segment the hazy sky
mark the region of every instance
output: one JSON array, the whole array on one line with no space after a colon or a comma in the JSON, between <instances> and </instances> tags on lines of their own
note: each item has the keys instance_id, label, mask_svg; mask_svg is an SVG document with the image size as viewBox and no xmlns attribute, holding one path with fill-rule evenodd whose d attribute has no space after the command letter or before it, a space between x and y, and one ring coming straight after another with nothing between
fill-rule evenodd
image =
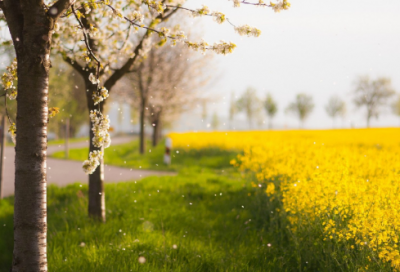
<instances>
[{"instance_id":1,"label":"hazy sky","mask_svg":"<svg viewBox=\"0 0 400 272\"><path fill-rule=\"evenodd\" d=\"M227 118L229 106L223 101L228 101L233 90L237 96L249 86L255 87L262 98L268 90L276 99L280 108L274 123L281 126L297 127L299 122L293 116L284 114L284 109L297 93L304 92L313 96L316 107L306 123L306 128L331 128L332 122L325 112L324 107L330 96L336 94L347 100L348 114L345 122L347 127L352 123L357 127L365 126L365 113L361 110L356 110L351 101L351 92L355 78L360 75L381 76L391 77L395 90L400 93L400 0L373 1L315 0L290 1L293 6L287 11L276 13L267 8L258 8L243 5L239 8L233 8L232 2L225 0L188 1L187 6L196 7L206 4L210 9L223 12L236 25L248 24L263 30L260 38L240 37L229 24L218 25L210 18L192 19L196 21L200 20L206 41L213 42L221 39L235 42L238 46L233 55L215 57L219 67L215 74L220 76L216 84L209 90L216 104L209 112L217 112L219 116ZM371 121L372 126L398 126L400 122L399 118L394 116L388 107L379 119ZM245 117L239 115L238 120ZM195 23L196 29L199 24Z\"/></svg>"}]
</instances>

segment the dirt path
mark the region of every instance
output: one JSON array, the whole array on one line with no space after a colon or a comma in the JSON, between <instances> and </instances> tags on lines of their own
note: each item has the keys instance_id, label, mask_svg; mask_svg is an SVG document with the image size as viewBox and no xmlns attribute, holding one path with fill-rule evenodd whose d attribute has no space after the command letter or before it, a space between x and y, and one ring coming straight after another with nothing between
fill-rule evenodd
<instances>
[{"instance_id":1,"label":"dirt path","mask_svg":"<svg viewBox=\"0 0 400 272\"><path fill-rule=\"evenodd\" d=\"M82 162L66 160L53 159L48 157L47 162L47 180L48 184L55 184L59 186L64 186L71 183L80 182L83 184L88 184L88 177L82 170ZM137 180L147 176L174 175L174 173L156 171L131 169L105 165L105 183L112 183L124 181ZM3 184L4 191L2 195L7 196L14 194L14 177L15 171L14 160L15 154L14 147L5 147L5 173ZM132 141L135 138L129 137L113 138L113 145L125 143ZM65 150L63 145L48 146L48 156L55 152ZM69 148L79 148L88 146L86 142L80 142L76 143L71 143Z\"/></svg>"}]
</instances>

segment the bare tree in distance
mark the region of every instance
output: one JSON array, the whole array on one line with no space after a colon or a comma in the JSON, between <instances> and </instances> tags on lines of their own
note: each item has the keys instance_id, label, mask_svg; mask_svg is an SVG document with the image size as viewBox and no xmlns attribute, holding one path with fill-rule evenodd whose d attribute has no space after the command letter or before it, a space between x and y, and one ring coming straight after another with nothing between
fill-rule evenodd
<instances>
[{"instance_id":1,"label":"bare tree in distance","mask_svg":"<svg viewBox=\"0 0 400 272\"><path fill-rule=\"evenodd\" d=\"M300 122L300 128L304 128L304 123L305 121L309 116L314 108L314 105L313 101L312 96L302 93L296 95L295 101L289 104L285 111L293 114L297 116Z\"/></svg>"},{"instance_id":2,"label":"bare tree in distance","mask_svg":"<svg viewBox=\"0 0 400 272\"><path fill-rule=\"evenodd\" d=\"M277 104L270 93L268 93L263 103L264 104L264 108L267 114L269 120L268 121L268 128L271 129L273 125L272 122L273 117L275 116L278 110Z\"/></svg>"},{"instance_id":3,"label":"bare tree in distance","mask_svg":"<svg viewBox=\"0 0 400 272\"><path fill-rule=\"evenodd\" d=\"M395 115L399 117L400 117L400 95L398 95L396 100L393 102L392 106L392 110Z\"/></svg>"},{"instance_id":4,"label":"bare tree in distance","mask_svg":"<svg viewBox=\"0 0 400 272\"><path fill-rule=\"evenodd\" d=\"M391 79L383 77L378 78L373 80L368 76L360 76L355 82L355 87L353 93L354 98L353 99L354 104L359 108L366 107L366 121L367 127L370 127L370 121L372 117L378 118L381 112L383 106L386 106L389 98L393 96L395 93L391 83Z\"/></svg>"},{"instance_id":5,"label":"bare tree in distance","mask_svg":"<svg viewBox=\"0 0 400 272\"><path fill-rule=\"evenodd\" d=\"M236 103L238 111L240 112L244 112L247 118L249 126L250 129L254 128L253 127L254 118L260 113L261 107L261 101L257 95L256 89L252 87L248 87L244 93L240 96Z\"/></svg>"},{"instance_id":6,"label":"bare tree in distance","mask_svg":"<svg viewBox=\"0 0 400 272\"><path fill-rule=\"evenodd\" d=\"M335 126L335 118L338 117L344 117L346 113L346 104L342 99L335 95L336 96L332 96L328 101L328 103L325 107L325 109L329 117L331 117L333 121L333 129Z\"/></svg>"}]
</instances>

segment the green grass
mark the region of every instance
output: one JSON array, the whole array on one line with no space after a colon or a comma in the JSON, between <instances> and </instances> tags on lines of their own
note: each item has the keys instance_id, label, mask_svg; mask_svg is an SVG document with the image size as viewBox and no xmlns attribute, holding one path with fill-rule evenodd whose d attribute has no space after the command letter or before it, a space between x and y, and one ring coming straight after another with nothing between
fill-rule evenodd
<instances>
[{"instance_id":1,"label":"green grass","mask_svg":"<svg viewBox=\"0 0 400 272\"><path fill-rule=\"evenodd\" d=\"M63 145L65 143L65 139L58 139L56 140L52 140L48 141L48 145ZM69 143L73 143L86 141L89 139L86 137L83 137L79 138L71 138L69 139Z\"/></svg>"},{"instance_id":2,"label":"green grass","mask_svg":"<svg viewBox=\"0 0 400 272\"><path fill-rule=\"evenodd\" d=\"M147 169L169 171L176 171L187 167L221 169L231 169L229 161L237 156L237 152L233 151L225 151L211 148L202 150L191 150L173 149L171 155L172 159L172 163L169 167L163 163L163 158L165 150L165 147L163 143L154 148L148 142L145 154L143 155L139 154L139 142L136 140L129 143L113 146L105 150L105 154L104 159L106 164L136 169ZM88 155L88 148L82 148L78 149L71 149L69 153L69 159L83 161L87 159ZM64 151L53 153L52 157L55 158L64 159Z\"/></svg>"},{"instance_id":3,"label":"green grass","mask_svg":"<svg viewBox=\"0 0 400 272\"><path fill-rule=\"evenodd\" d=\"M276 257L276 246L270 247L266 245L274 239L274 232L269 232L265 214L267 204L264 195L256 194L254 188L246 186L238 177L234 178L205 171L201 172L195 171L191 174L182 174L176 177L150 177L135 183L106 184L107 224L102 224L88 220L86 212L87 202L87 187L76 184L61 188L50 186L48 192L48 247L49 271L197 271L265 271L270 267L283 267L283 261ZM12 198L8 198L0 202L0 257L0 271L9 271L12 255ZM144 264L138 264L138 256L144 256L148 261ZM79 246L83 242L85 246Z\"/></svg>"}]
</instances>

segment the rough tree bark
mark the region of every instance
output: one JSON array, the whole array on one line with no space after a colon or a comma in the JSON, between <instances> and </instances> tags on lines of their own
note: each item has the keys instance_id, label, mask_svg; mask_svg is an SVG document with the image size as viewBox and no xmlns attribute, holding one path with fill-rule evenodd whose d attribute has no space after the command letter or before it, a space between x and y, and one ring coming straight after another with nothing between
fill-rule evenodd
<instances>
[{"instance_id":1,"label":"rough tree bark","mask_svg":"<svg viewBox=\"0 0 400 272\"><path fill-rule=\"evenodd\" d=\"M17 102L17 116L16 121L17 133L16 137L14 213L14 243L12 272L27 271L47 271L47 237L46 172L47 126L48 120L48 94L50 59L51 31L55 22L62 12L69 7L70 3L66 0L57 1L48 11L43 7L43 2L39 0L5 0L0 2L0 7L3 11L13 42L17 58L18 93Z\"/></svg>"}]
</instances>

